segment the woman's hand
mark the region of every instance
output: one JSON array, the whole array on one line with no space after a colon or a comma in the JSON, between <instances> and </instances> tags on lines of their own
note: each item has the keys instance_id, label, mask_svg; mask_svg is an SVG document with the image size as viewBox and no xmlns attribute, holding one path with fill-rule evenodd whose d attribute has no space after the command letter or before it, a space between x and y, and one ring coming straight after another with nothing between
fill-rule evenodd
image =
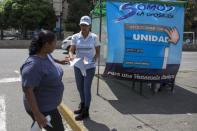
<instances>
[{"instance_id":1,"label":"woman's hand","mask_svg":"<svg viewBox=\"0 0 197 131\"><path fill-rule=\"evenodd\" d=\"M67 55L64 60L60 60L59 63L63 65L68 64L70 60L70 59Z\"/></svg>"},{"instance_id":2,"label":"woman's hand","mask_svg":"<svg viewBox=\"0 0 197 131\"><path fill-rule=\"evenodd\" d=\"M61 60L55 59L54 60L56 63L64 65L70 61L66 59Z\"/></svg>"},{"instance_id":3,"label":"woman's hand","mask_svg":"<svg viewBox=\"0 0 197 131\"><path fill-rule=\"evenodd\" d=\"M36 120L40 128L42 128L46 126L47 125L47 121L45 117L39 110L37 103L36 98L33 91L33 87L24 87L23 90L30 106L35 119L35 122Z\"/></svg>"},{"instance_id":4,"label":"woman's hand","mask_svg":"<svg viewBox=\"0 0 197 131\"><path fill-rule=\"evenodd\" d=\"M74 53L76 49L77 48L73 45L71 45L69 52L69 61L75 60L74 59Z\"/></svg>"},{"instance_id":5,"label":"woman's hand","mask_svg":"<svg viewBox=\"0 0 197 131\"><path fill-rule=\"evenodd\" d=\"M69 61L65 60L59 60L59 62L57 63L64 65Z\"/></svg>"},{"instance_id":6,"label":"woman's hand","mask_svg":"<svg viewBox=\"0 0 197 131\"><path fill-rule=\"evenodd\" d=\"M44 115L40 112L36 113L34 115L35 120L38 124L41 129L47 126L47 120Z\"/></svg>"},{"instance_id":7,"label":"woman's hand","mask_svg":"<svg viewBox=\"0 0 197 131\"><path fill-rule=\"evenodd\" d=\"M74 60L74 56L70 56L69 59L69 61L73 61Z\"/></svg>"}]
</instances>

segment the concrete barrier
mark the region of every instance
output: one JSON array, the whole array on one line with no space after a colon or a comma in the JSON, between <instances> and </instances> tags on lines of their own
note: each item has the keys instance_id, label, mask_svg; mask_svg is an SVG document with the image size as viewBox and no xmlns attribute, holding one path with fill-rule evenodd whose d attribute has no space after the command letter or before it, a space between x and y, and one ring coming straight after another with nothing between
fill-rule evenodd
<instances>
[{"instance_id":1,"label":"concrete barrier","mask_svg":"<svg viewBox=\"0 0 197 131\"><path fill-rule=\"evenodd\" d=\"M21 49L25 49L29 48L29 47L31 40L0 40L0 48L11 48L9 49L13 48L18 49L16 48ZM57 49L61 48L61 41L58 41L57 44L57 48L56 46Z\"/></svg>"},{"instance_id":2,"label":"concrete barrier","mask_svg":"<svg viewBox=\"0 0 197 131\"><path fill-rule=\"evenodd\" d=\"M197 51L197 43L193 44L183 44L183 49L182 47L183 51Z\"/></svg>"},{"instance_id":3,"label":"concrete barrier","mask_svg":"<svg viewBox=\"0 0 197 131\"><path fill-rule=\"evenodd\" d=\"M16 48L21 49L25 49L29 48L29 47L31 40L0 40L0 48L9 48L12 49L10 48L18 49ZM183 51L197 51L197 44L193 44L189 45L184 44L183 47ZM61 41L58 41L57 44L56 48L59 49L61 48ZM101 49L101 51L106 51L106 49L104 50Z\"/></svg>"}]
</instances>

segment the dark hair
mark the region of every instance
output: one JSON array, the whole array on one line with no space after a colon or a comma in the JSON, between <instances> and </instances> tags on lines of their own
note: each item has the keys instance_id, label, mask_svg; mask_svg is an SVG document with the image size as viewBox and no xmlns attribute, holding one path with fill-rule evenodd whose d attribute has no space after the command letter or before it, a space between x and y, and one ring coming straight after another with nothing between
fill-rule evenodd
<instances>
[{"instance_id":1,"label":"dark hair","mask_svg":"<svg viewBox=\"0 0 197 131\"><path fill-rule=\"evenodd\" d=\"M46 42L51 42L55 40L56 38L54 33L50 31L46 30L39 32L39 34L33 38L29 47L29 55L35 55L36 53L40 51L44 44L48 43Z\"/></svg>"}]
</instances>

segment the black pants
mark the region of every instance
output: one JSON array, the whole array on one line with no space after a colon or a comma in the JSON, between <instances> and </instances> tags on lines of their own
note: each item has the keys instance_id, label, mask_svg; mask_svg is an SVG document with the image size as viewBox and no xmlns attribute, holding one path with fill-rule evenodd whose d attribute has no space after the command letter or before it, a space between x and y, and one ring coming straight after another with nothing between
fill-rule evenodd
<instances>
[{"instance_id":1,"label":"black pants","mask_svg":"<svg viewBox=\"0 0 197 131\"><path fill-rule=\"evenodd\" d=\"M51 125L54 127L52 128L48 126L44 128L46 131L64 131L64 128L61 116L58 110L56 109L48 112L42 112L44 116L50 115L51 117ZM35 119L32 112L27 112L31 117L33 119L33 123L32 126L34 124L35 120Z\"/></svg>"}]
</instances>

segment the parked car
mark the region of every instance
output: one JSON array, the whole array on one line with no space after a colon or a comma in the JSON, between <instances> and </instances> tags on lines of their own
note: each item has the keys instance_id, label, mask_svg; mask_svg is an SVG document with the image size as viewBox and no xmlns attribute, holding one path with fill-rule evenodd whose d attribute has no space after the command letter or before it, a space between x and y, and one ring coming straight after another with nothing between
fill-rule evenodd
<instances>
[{"instance_id":1,"label":"parked car","mask_svg":"<svg viewBox=\"0 0 197 131\"><path fill-rule=\"evenodd\" d=\"M6 37L4 36L3 40L16 40L18 38L14 37Z\"/></svg>"},{"instance_id":2,"label":"parked car","mask_svg":"<svg viewBox=\"0 0 197 131\"><path fill-rule=\"evenodd\" d=\"M63 50L67 50L68 51L71 45L71 42L72 36L69 36L63 40L62 43L61 47Z\"/></svg>"}]
</instances>

